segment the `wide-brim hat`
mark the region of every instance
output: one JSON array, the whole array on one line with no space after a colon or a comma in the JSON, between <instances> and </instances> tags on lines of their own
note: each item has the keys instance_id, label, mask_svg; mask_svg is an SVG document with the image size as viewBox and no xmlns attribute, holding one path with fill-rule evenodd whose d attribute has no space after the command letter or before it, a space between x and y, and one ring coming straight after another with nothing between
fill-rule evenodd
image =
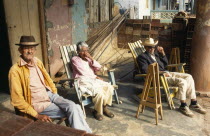
<instances>
[{"instance_id":1,"label":"wide-brim hat","mask_svg":"<svg viewBox=\"0 0 210 136\"><path fill-rule=\"evenodd\" d=\"M20 41L21 42L14 45L23 46L36 46L40 44L36 42L35 43L35 38L32 36L21 36Z\"/></svg>"},{"instance_id":2,"label":"wide-brim hat","mask_svg":"<svg viewBox=\"0 0 210 136\"><path fill-rule=\"evenodd\" d=\"M151 47L155 47L158 43L158 40L154 40L153 38L149 38L145 40L143 44L145 46Z\"/></svg>"}]
</instances>

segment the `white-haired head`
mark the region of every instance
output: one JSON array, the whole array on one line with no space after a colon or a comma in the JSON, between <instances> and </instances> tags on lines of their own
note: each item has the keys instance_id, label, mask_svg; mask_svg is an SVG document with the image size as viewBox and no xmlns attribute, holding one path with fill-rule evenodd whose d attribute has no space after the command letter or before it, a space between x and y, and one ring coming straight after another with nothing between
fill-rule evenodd
<instances>
[{"instance_id":1,"label":"white-haired head","mask_svg":"<svg viewBox=\"0 0 210 136\"><path fill-rule=\"evenodd\" d=\"M81 41L76 44L78 53L80 51L82 47L87 47L88 48L89 47L87 43L82 41Z\"/></svg>"}]
</instances>

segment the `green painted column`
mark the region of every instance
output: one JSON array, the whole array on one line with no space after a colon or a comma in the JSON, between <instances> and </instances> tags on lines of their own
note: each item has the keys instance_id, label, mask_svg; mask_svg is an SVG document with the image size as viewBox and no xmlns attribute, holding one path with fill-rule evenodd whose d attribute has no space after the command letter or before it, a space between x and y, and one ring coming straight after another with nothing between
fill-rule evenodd
<instances>
[{"instance_id":1,"label":"green painted column","mask_svg":"<svg viewBox=\"0 0 210 136\"><path fill-rule=\"evenodd\" d=\"M196 14L197 18L195 27L195 31L193 37L192 45L191 60L191 72L195 82L196 91L203 92L210 92L210 0L198 0L197 3Z\"/></svg>"},{"instance_id":2,"label":"green painted column","mask_svg":"<svg viewBox=\"0 0 210 136\"><path fill-rule=\"evenodd\" d=\"M72 44L75 44L80 41L86 41L87 39L88 26L87 23L88 15L86 13L85 0L74 0L74 2L75 4L71 6L72 14Z\"/></svg>"}]
</instances>

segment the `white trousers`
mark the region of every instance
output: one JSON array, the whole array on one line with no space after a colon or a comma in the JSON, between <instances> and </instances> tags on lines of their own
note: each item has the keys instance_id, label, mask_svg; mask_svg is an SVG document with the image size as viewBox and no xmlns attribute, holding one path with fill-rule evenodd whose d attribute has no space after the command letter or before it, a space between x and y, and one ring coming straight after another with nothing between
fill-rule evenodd
<instances>
[{"instance_id":1,"label":"white trousers","mask_svg":"<svg viewBox=\"0 0 210 136\"><path fill-rule=\"evenodd\" d=\"M99 79L84 77L80 77L79 80L79 84L80 90L82 93L86 93L92 96L93 96L92 99L94 104L94 108L98 113L103 114L103 106L110 105L111 107L112 103L112 97L114 89L112 85L110 83L103 81Z\"/></svg>"},{"instance_id":2,"label":"white trousers","mask_svg":"<svg viewBox=\"0 0 210 136\"><path fill-rule=\"evenodd\" d=\"M168 82L169 86L178 86L179 90L177 96L180 100L186 100L186 98L195 99L196 99L195 87L194 80L190 74L174 72L170 72L170 77L166 77Z\"/></svg>"}]
</instances>

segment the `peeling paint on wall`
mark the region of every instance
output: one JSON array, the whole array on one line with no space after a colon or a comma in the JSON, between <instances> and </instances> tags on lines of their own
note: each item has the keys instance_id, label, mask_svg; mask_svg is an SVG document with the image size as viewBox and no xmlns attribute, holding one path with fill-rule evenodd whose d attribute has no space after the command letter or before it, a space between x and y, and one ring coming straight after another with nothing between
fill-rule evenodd
<instances>
[{"instance_id":1,"label":"peeling paint on wall","mask_svg":"<svg viewBox=\"0 0 210 136\"><path fill-rule=\"evenodd\" d=\"M72 7L72 43L74 44L78 42L79 41L86 41L87 39L87 31L88 27L87 22L87 17L85 5L85 1L83 0L75 0L75 4Z\"/></svg>"},{"instance_id":2,"label":"peeling paint on wall","mask_svg":"<svg viewBox=\"0 0 210 136\"><path fill-rule=\"evenodd\" d=\"M50 7L53 3L54 0L45 0L44 7L45 5L45 9L50 8Z\"/></svg>"},{"instance_id":3,"label":"peeling paint on wall","mask_svg":"<svg viewBox=\"0 0 210 136\"><path fill-rule=\"evenodd\" d=\"M123 7L118 6L121 8L130 9L131 7L134 13L134 18L137 19L139 18L139 6L140 0L114 0L114 1L116 5L120 5Z\"/></svg>"},{"instance_id":4,"label":"peeling paint on wall","mask_svg":"<svg viewBox=\"0 0 210 136\"><path fill-rule=\"evenodd\" d=\"M117 2L119 2L122 7L122 8L129 9L131 8L131 12L135 13L134 14L134 19L143 19L143 16L150 16L150 9L152 8L151 5L151 1L149 0L114 0L117 5L116 1Z\"/></svg>"},{"instance_id":5,"label":"peeling paint on wall","mask_svg":"<svg viewBox=\"0 0 210 136\"><path fill-rule=\"evenodd\" d=\"M52 77L63 67L63 61L62 61L60 52L59 47L60 46L72 44L72 37L71 12L71 7L70 7L67 5L62 3L62 1L58 0L46 0L45 3L45 10L46 22L47 34L48 50L48 54L50 69L50 73Z\"/></svg>"}]
</instances>

